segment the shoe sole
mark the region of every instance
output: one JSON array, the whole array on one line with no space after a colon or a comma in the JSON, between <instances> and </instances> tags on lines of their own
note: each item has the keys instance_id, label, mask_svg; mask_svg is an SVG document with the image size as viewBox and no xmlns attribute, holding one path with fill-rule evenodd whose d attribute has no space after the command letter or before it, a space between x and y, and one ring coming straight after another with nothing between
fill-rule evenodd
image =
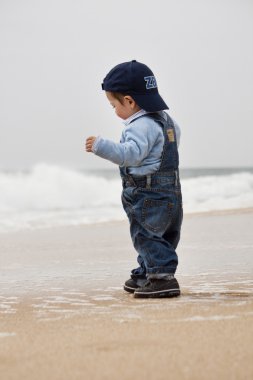
<instances>
[{"instance_id":1,"label":"shoe sole","mask_svg":"<svg viewBox=\"0 0 253 380\"><path fill-rule=\"evenodd\" d=\"M125 291L130 293L134 293L138 288L132 288L125 285L124 288Z\"/></svg>"},{"instance_id":2,"label":"shoe sole","mask_svg":"<svg viewBox=\"0 0 253 380\"><path fill-rule=\"evenodd\" d=\"M165 298L176 297L180 296L180 290L178 289L171 289L169 290L163 290L151 292L143 292L135 291L134 293L134 297L137 298Z\"/></svg>"}]
</instances>

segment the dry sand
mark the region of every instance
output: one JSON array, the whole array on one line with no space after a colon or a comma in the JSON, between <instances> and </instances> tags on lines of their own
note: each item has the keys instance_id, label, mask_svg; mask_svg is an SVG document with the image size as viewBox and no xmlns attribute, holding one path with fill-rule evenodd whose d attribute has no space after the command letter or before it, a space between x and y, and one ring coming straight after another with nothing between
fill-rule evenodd
<instances>
[{"instance_id":1,"label":"dry sand","mask_svg":"<svg viewBox=\"0 0 253 380\"><path fill-rule=\"evenodd\" d=\"M109 223L85 226L27 231L0 235L1 249L0 262L1 268L0 287L0 379L39 379L75 380L79 379L104 380L146 378L158 380L183 379L203 380L208 379L253 380L253 240L252 235L253 209L234 213L219 213L185 216L182 238L178 251L180 262L177 275L182 291L181 297L175 299L139 300L122 290L122 285L129 276L129 270L135 266L135 253L132 247L126 222Z\"/></svg>"}]
</instances>

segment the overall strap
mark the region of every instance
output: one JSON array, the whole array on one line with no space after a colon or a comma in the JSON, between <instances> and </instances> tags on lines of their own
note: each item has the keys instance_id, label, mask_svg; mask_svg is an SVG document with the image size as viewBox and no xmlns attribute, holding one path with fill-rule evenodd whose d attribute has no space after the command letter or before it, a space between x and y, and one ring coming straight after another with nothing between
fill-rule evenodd
<instances>
[{"instance_id":1,"label":"overall strap","mask_svg":"<svg viewBox=\"0 0 253 380\"><path fill-rule=\"evenodd\" d=\"M178 170L179 164L179 158L177 144L175 128L174 123L172 119L168 114L164 112L165 117L158 113L151 113L144 115L150 117L156 121L160 123L163 128L164 138L164 143L160 166L157 172L168 172L174 170Z\"/></svg>"}]
</instances>

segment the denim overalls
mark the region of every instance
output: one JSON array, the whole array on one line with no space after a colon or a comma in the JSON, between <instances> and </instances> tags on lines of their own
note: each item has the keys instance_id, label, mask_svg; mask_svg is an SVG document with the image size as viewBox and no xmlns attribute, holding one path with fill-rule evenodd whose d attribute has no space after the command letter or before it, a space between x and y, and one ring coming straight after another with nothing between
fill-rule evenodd
<instances>
[{"instance_id":1,"label":"denim overalls","mask_svg":"<svg viewBox=\"0 0 253 380\"><path fill-rule=\"evenodd\" d=\"M126 167L121 167L120 172L122 179L123 186L122 195L122 203L130 223L130 231L133 244L138 254L137 260L140 267L132 270L132 278L139 279L146 278L150 274L154 277L159 277L163 274L174 274L178 264L178 258L175 250L178 244L180 237L180 233L183 215L181 190L178 167L179 161L175 130L173 121L166 112L167 120L158 113L149 113L144 116L151 117L160 124L163 129L164 135L164 145L159 170L152 174L144 176L132 176L128 174Z\"/></svg>"}]
</instances>

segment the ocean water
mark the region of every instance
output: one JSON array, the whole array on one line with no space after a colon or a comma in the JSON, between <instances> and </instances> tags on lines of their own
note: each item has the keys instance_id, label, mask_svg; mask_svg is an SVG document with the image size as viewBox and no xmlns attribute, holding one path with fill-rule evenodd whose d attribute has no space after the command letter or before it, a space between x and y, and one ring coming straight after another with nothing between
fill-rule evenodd
<instances>
[{"instance_id":1,"label":"ocean water","mask_svg":"<svg viewBox=\"0 0 253 380\"><path fill-rule=\"evenodd\" d=\"M74 170L69 168L41 163L26 171L0 171L0 233L19 230L68 225L75 225L114 220L123 220L127 218L122 209L120 197L121 193L121 182L117 168L110 170ZM181 169L181 180L185 213L191 213L218 210L224 210L253 207L253 168L230 168L208 169L202 168L200 169Z\"/></svg>"}]
</instances>

